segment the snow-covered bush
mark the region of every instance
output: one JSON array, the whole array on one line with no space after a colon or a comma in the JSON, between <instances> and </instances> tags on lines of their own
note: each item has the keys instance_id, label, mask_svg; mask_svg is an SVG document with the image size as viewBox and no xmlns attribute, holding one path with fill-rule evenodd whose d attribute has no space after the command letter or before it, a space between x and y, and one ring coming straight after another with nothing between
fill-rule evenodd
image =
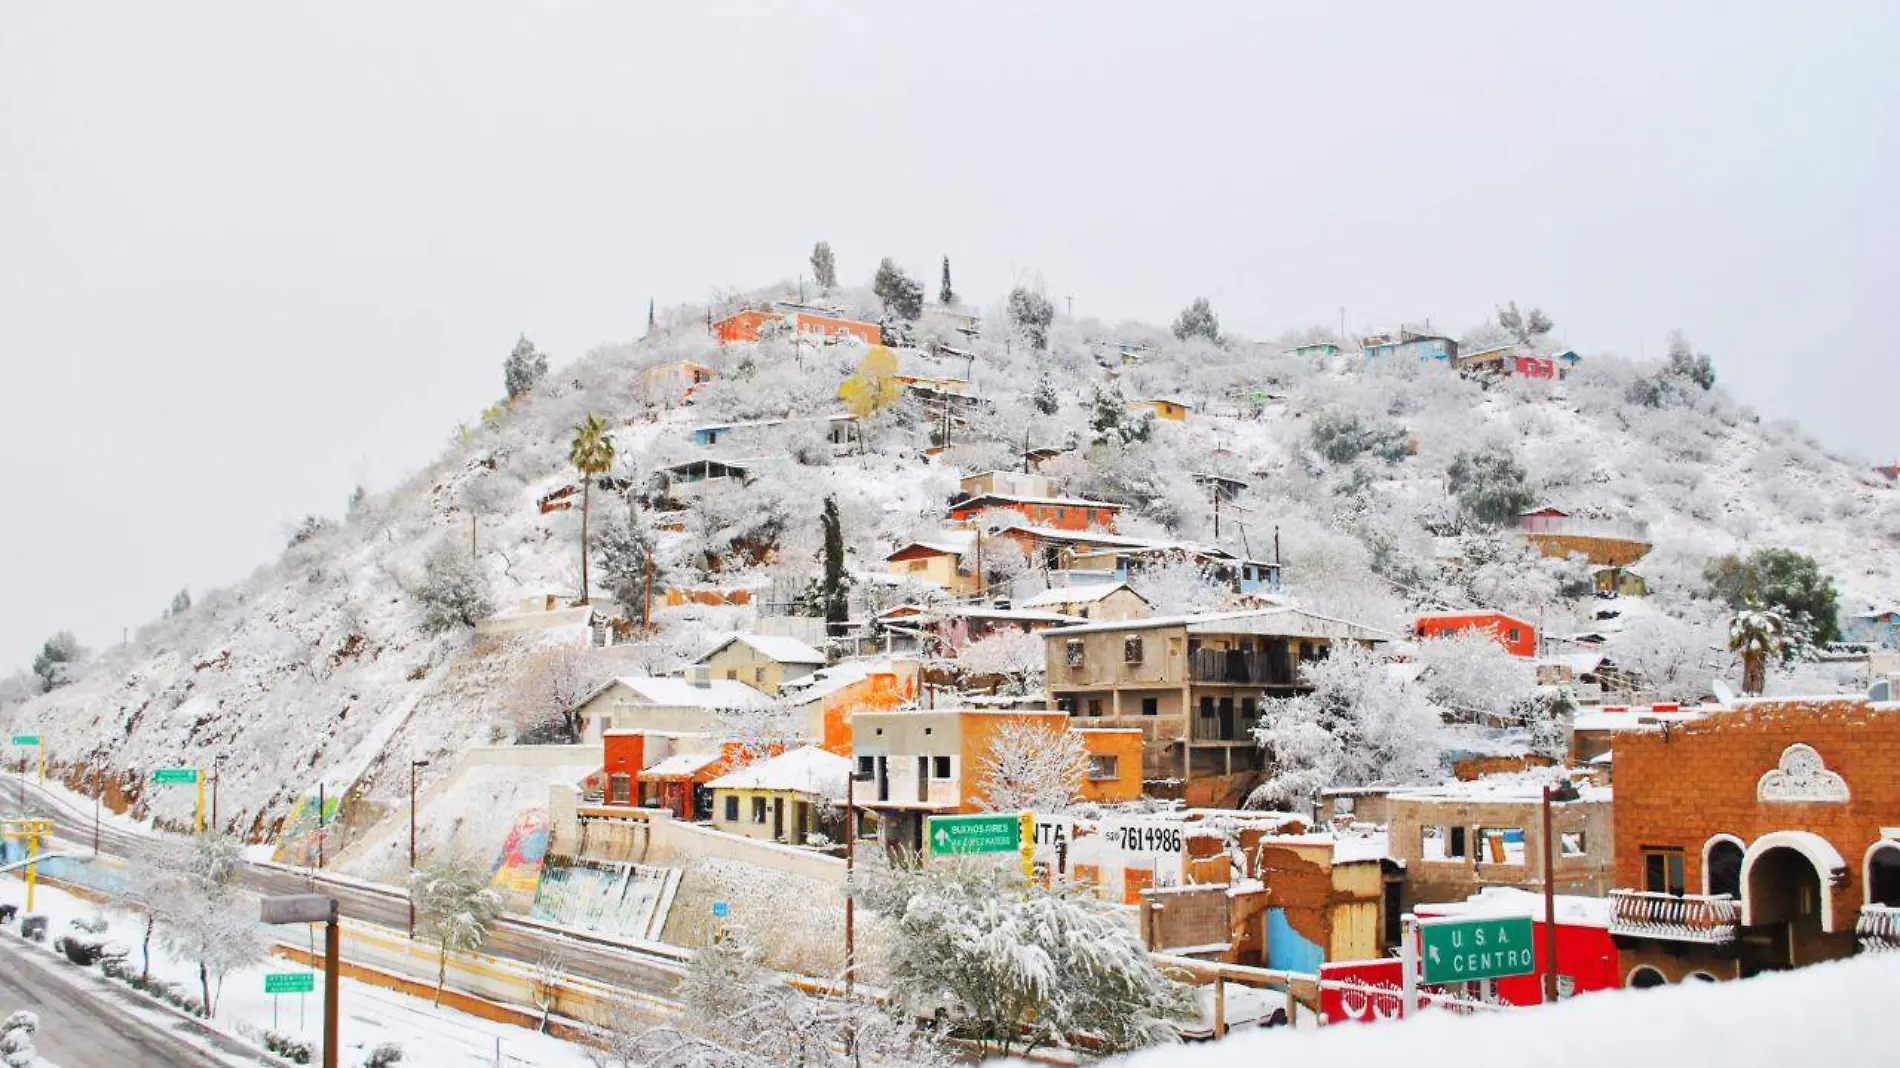
<instances>
[{"instance_id":1,"label":"snow-covered bush","mask_svg":"<svg viewBox=\"0 0 1900 1068\"><path fill-rule=\"evenodd\" d=\"M494 612L494 606L489 594L486 579L480 570L456 544L444 543L427 559L423 580L412 589L411 597L422 610L424 627L431 632L440 633L474 625Z\"/></svg>"},{"instance_id":2,"label":"snow-covered bush","mask_svg":"<svg viewBox=\"0 0 1900 1068\"><path fill-rule=\"evenodd\" d=\"M452 954L469 952L481 946L491 925L501 912L501 898L489 885L488 867L471 856L447 853L430 858L410 876L410 892L416 913L418 935L436 944L438 951L438 979L435 996L438 1004L446 982L448 962Z\"/></svg>"},{"instance_id":3,"label":"snow-covered bush","mask_svg":"<svg viewBox=\"0 0 1900 1068\"><path fill-rule=\"evenodd\" d=\"M1408 434L1404 428L1393 424L1367 424L1355 413L1329 409L1315 416L1309 428L1309 439L1316 452L1331 463L1345 465L1369 454L1387 463L1395 463L1405 458L1408 452Z\"/></svg>"},{"instance_id":4,"label":"snow-covered bush","mask_svg":"<svg viewBox=\"0 0 1900 1068\"><path fill-rule=\"evenodd\" d=\"M40 1026L37 1014L23 1010L14 1012L0 1023L0 1063L10 1068L29 1068L38 1062L37 1050L32 1040Z\"/></svg>"},{"instance_id":5,"label":"snow-covered bush","mask_svg":"<svg viewBox=\"0 0 1900 1068\"><path fill-rule=\"evenodd\" d=\"M1026 1055L1040 1048L1085 1044L1098 1053L1116 1053L1174 1040L1170 1021L1184 1013L1186 1001L1179 987L1161 973L1116 908L1086 891L1028 885L1013 864L962 863L863 865L861 901L890 921L892 932L886 955L892 1000L914 1014L946 1008L948 1034L974 1044L978 1057Z\"/></svg>"},{"instance_id":6,"label":"snow-covered bush","mask_svg":"<svg viewBox=\"0 0 1900 1068\"><path fill-rule=\"evenodd\" d=\"M400 1044L386 1042L375 1046L363 1061L363 1068L394 1068L404 1060L403 1050Z\"/></svg>"},{"instance_id":7,"label":"snow-covered bush","mask_svg":"<svg viewBox=\"0 0 1900 1068\"><path fill-rule=\"evenodd\" d=\"M266 1050L279 1056L292 1063L301 1065L311 1063L314 1055L314 1044L306 1039L276 1031L264 1031L262 1042Z\"/></svg>"},{"instance_id":8,"label":"snow-covered bush","mask_svg":"<svg viewBox=\"0 0 1900 1068\"><path fill-rule=\"evenodd\" d=\"M1230 592L1205 566L1188 557L1174 557L1134 570L1129 577L1129 585L1151 604L1155 614L1164 616L1202 613L1216 610L1228 600Z\"/></svg>"},{"instance_id":9,"label":"snow-covered bush","mask_svg":"<svg viewBox=\"0 0 1900 1068\"><path fill-rule=\"evenodd\" d=\"M1000 678L1006 691L1013 694L1025 694L1041 690L1041 680L1046 668L1045 641L1037 634L1011 629L1002 629L968 645L957 656L956 665L964 679Z\"/></svg>"},{"instance_id":10,"label":"snow-covered bush","mask_svg":"<svg viewBox=\"0 0 1900 1068\"><path fill-rule=\"evenodd\" d=\"M1535 502L1535 494L1522 467L1510 453L1500 449L1493 448L1474 452L1460 452L1448 469L1450 487L1467 514L1477 522L1494 527L1507 525Z\"/></svg>"}]
</instances>

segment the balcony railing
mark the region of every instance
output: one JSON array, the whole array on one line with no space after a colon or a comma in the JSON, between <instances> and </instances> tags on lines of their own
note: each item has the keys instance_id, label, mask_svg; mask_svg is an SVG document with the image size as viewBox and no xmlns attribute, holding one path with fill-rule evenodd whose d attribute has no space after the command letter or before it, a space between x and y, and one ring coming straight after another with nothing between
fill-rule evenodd
<instances>
[{"instance_id":1,"label":"balcony railing","mask_svg":"<svg viewBox=\"0 0 1900 1068\"><path fill-rule=\"evenodd\" d=\"M1900 907L1885 905L1870 904L1862 907L1856 929L1856 935L1864 952L1900 953Z\"/></svg>"},{"instance_id":2,"label":"balcony railing","mask_svg":"<svg viewBox=\"0 0 1900 1068\"><path fill-rule=\"evenodd\" d=\"M1733 943L1737 937L1739 917L1736 901L1728 896L1676 895L1613 889L1610 894L1612 909L1610 932L1614 935L1718 945Z\"/></svg>"},{"instance_id":3,"label":"balcony railing","mask_svg":"<svg viewBox=\"0 0 1900 1068\"><path fill-rule=\"evenodd\" d=\"M1206 682L1263 685L1293 685L1298 681L1287 653L1262 650L1239 651L1201 649L1190 654L1190 679L1195 682Z\"/></svg>"}]
</instances>

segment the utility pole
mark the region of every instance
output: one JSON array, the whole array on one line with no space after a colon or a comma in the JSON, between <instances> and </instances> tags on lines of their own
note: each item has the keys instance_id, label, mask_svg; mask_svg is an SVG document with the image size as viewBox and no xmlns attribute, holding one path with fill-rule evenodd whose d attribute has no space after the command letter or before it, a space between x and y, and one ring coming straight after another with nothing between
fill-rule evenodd
<instances>
[{"instance_id":1,"label":"utility pole","mask_svg":"<svg viewBox=\"0 0 1900 1068\"><path fill-rule=\"evenodd\" d=\"M1031 471L1030 456L1030 428L1026 425L1024 430L1023 443L1023 473L1027 475Z\"/></svg>"},{"instance_id":2,"label":"utility pole","mask_svg":"<svg viewBox=\"0 0 1900 1068\"><path fill-rule=\"evenodd\" d=\"M408 854L411 885L406 895L408 902L408 937L412 942L415 936L416 916L413 895L413 876L416 869L417 855L417 772L420 767L429 766L429 760L410 760L409 845Z\"/></svg>"},{"instance_id":3,"label":"utility pole","mask_svg":"<svg viewBox=\"0 0 1900 1068\"><path fill-rule=\"evenodd\" d=\"M1554 788L1547 784L1542 791L1543 872L1545 917L1545 964L1543 990L1544 1003L1556 1002L1558 994L1557 977L1557 918L1555 910L1554 873L1554 857L1556 846L1553 837L1552 803Z\"/></svg>"},{"instance_id":4,"label":"utility pole","mask_svg":"<svg viewBox=\"0 0 1900 1068\"><path fill-rule=\"evenodd\" d=\"M1213 530L1215 542L1218 546L1220 536L1220 508L1221 500L1220 483L1216 480L1209 479L1212 494L1213 516Z\"/></svg>"},{"instance_id":5,"label":"utility pole","mask_svg":"<svg viewBox=\"0 0 1900 1068\"><path fill-rule=\"evenodd\" d=\"M642 623L643 635L650 633L651 627L653 566L651 553L653 549L649 543L644 562L644 594Z\"/></svg>"},{"instance_id":6,"label":"utility pole","mask_svg":"<svg viewBox=\"0 0 1900 1068\"><path fill-rule=\"evenodd\" d=\"M222 755L214 755L212 767L211 784L211 827L215 831L220 827L219 813L219 788L221 777L221 767Z\"/></svg>"},{"instance_id":7,"label":"utility pole","mask_svg":"<svg viewBox=\"0 0 1900 1068\"><path fill-rule=\"evenodd\" d=\"M1073 295L1065 295L1066 311L1066 317L1073 319Z\"/></svg>"},{"instance_id":8,"label":"utility pole","mask_svg":"<svg viewBox=\"0 0 1900 1068\"><path fill-rule=\"evenodd\" d=\"M318 794L317 829L317 867L321 870L324 866L324 826L326 801L325 794L325 784L320 781Z\"/></svg>"}]
</instances>

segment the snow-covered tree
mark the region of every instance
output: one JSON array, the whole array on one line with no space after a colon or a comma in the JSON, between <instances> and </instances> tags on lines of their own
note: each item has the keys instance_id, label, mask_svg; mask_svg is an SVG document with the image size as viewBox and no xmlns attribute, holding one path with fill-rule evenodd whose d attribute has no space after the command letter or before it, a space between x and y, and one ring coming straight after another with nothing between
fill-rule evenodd
<instances>
[{"instance_id":1,"label":"snow-covered tree","mask_svg":"<svg viewBox=\"0 0 1900 1068\"><path fill-rule=\"evenodd\" d=\"M1746 557L1730 554L1711 560L1702 571L1707 595L1739 612L1762 606L1776 610L1785 626L1782 655L1791 655L1806 647L1839 640L1838 594L1833 580L1814 558L1790 549L1775 547L1760 549Z\"/></svg>"},{"instance_id":2,"label":"snow-covered tree","mask_svg":"<svg viewBox=\"0 0 1900 1068\"><path fill-rule=\"evenodd\" d=\"M977 1058L1030 1054L1039 1048L1085 1045L1103 1055L1174 1041L1172 1021L1182 1015L1187 1004L1181 989L1161 973L1115 906L1096 899L1091 891L1029 885L1014 866L969 863L862 865L860 900L890 923L885 960L892 999L911 1014L945 1009L947 1034L974 1044Z\"/></svg>"},{"instance_id":3,"label":"snow-covered tree","mask_svg":"<svg viewBox=\"0 0 1900 1068\"><path fill-rule=\"evenodd\" d=\"M891 258L887 257L881 261L873 282L873 291L883 304L886 314L900 320L914 322L921 316L924 299L924 285L905 273Z\"/></svg>"},{"instance_id":4,"label":"snow-covered tree","mask_svg":"<svg viewBox=\"0 0 1900 1068\"><path fill-rule=\"evenodd\" d=\"M1034 723L1011 721L998 728L981 760L980 777L981 804L988 811L1054 813L1065 811L1078 798L1089 760L1080 735L1068 729L1055 730Z\"/></svg>"},{"instance_id":5,"label":"snow-covered tree","mask_svg":"<svg viewBox=\"0 0 1900 1068\"><path fill-rule=\"evenodd\" d=\"M879 345L870 348L854 373L839 386L838 395L852 416L860 421L860 442L864 430L863 421L872 419L892 408L903 397L903 390L895 380L899 367L896 357L889 348Z\"/></svg>"},{"instance_id":6,"label":"snow-covered tree","mask_svg":"<svg viewBox=\"0 0 1900 1068\"><path fill-rule=\"evenodd\" d=\"M1494 447L1472 452L1460 452L1448 469L1450 487L1466 513L1477 522L1493 527L1505 526L1535 503L1535 493L1523 468L1509 452Z\"/></svg>"},{"instance_id":7,"label":"snow-covered tree","mask_svg":"<svg viewBox=\"0 0 1900 1068\"><path fill-rule=\"evenodd\" d=\"M954 306L956 302L956 296L952 284L950 262L946 254L942 261L942 269L939 301L943 306L948 307Z\"/></svg>"},{"instance_id":8,"label":"snow-covered tree","mask_svg":"<svg viewBox=\"0 0 1900 1068\"><path fill-rule=\"evenodd\" d=\"M1513 300L1506 306L1497 309L1497 322L1517 343L1528 346L1537 345L1554 327L1554 323L1540 308L1531 308L1528 313L1520 313L1516 304Z\"/></svg>"},{"instance_id":9,"label":"snow-covered tree","mask_svg":"<svg viewBox=\"0 0 1900 1068\"><path fill-rule=\"evenodd\" d=\"M1157 615L1184 615L1215 611L1225 604L1231 593L1206 566L1187 556L1171 556L1132 571L1128 580L1131 587L1148 601Z\"/></svg>"},{"instance_id":10,"label":"snow-covered tree","mask_svg":"<svg viewBox=\"0 0 1900 1068\"><path fill-rule=\"evenodd\" d=\"M661 588L666 576L657 555L657 535L637 501L628 499L624 512L610 516L595 542L600 572L607 590L621 606L638 617L644 629L650 629L649 607L646 596L650 578L653 588Z\"/></svg>"},{"instance_id":11,"label":"snow-covered tree","mask_svg":"<svg viewBox=\"0 0 1900 1068\"><path fill-rule=\"evenodd\" d=\"M1302 678L1313 692L1295 697L1264 700L1255 737L1267 752L1271 774L1249 799L1249 804L1304 803L1325 788L1386 785L1433 780L1441 773L1445 733L1440 712L1421 689L1379 655L1351 642L1338 642L1326 659L1302 665Z\"/></svg>"},{"instance_id":12,"label":"snow-covered tree","mask_svg":"<svg viewBox=\"0 0 1900 1068\"><path fill-rule=\"evenodd\" d=\"M1779 657L1783 651L1785 623L1779 611L1756 604L1737 613L1729 625L1728 648L1739 655L1743 664L1743 693L1751 695L1763 694L1766 686L1766 669L1769 661Z\"/></svg>"},{"instance_id":13,"label":"snow-covered tree","mask_svg":"<svg viewBox=\"0 0 1900 1068\"><path fill-rule=\"evenodd\" d=\"M817 285L825 292L837 288L837 280L835 260L828 242L820 241L815 244L811 255L810 262Z\"/></svg>"},{"instance_id":14,"label":"snow-covered tree","mask_svg":"<svg viewBox=\"0 0 1900 1068\"><path fill-rule=\"evenodd\" d=\"M443 542L427 559L423 578L411 591L411 597L422 610L424 628L433 633L443 633L462 627L471 627L494 612L485 575L452 540Z\"/></svg>"},{"instance_id":15,"label":"snow-covered tree","mask_svg":"<svg viewBox=\"0 0 1900 1068\"><path fill-rule=\"evenodd\" d=\"M1397 463L1406 457L1409 447L1409 435L1403 427L1390 424L1365 424L1356 413L1330 408L1314 417L1309 430L1309 438L1314 448L1322 457L1335 464L1348 464L1369 453L1387 463Z\"/></svg>"},{"instance_id":16,"label":"snow-covered tree","mask_svg":"<svg viewBox=\"0 0 1900 1068\"><path fill-rule=\"evenodd\" d=\"M174 596L170 603L165 614L169 617L179 616L190 609L192 601L188 589L181 589Z\"/></svg>"},{"instance_id":17,"label":"snow-covered tree","mask_svg":"<svg viewBox=\"0 0 1900 1068\"><path fill-rule=\"evenodd\" d=\"M436 1001L439 1005L451 954L473 952L484 943L488 930L501 912L501 898L489 885L487 866L470 856L446 852L429 858L410 878L410 892L416 913L418 934L437 946L439 959Z\"/></svg>"},{"instance_id":18,"label":"snow-covered tree","mask_svg":"<svg viewBox=\"0 0 1900 1068\"><path fill-rule=\"evenodd\" d=\"M536 743L552 740L569 743L580 743L583 729L580 707L603 680L598 673L590 669L588 659L581 647L562 644L535 653L507 693L507 711L518 726L523 742Z\"/></svg>"},{"instance_id":19,"label":"snow-covered tree","mask_svg":"<svg viewBox=\"0 0 1900 1068\"><path fill-rule=\"evenodd\" d=\"M845 546L841 519L836 498L827 495L821 515L823 535L823 567L820 579L819 600L822 615L826 622L828 633L836 633L848 620L850 578L846 569Z\"/></svg>"},{"instance_id":20,"label":"snow-covered tree","mask_svg":"<svg viewBox=\"0 0 1900 1068\"><path fill-rule=\"evenodd\" d=\"M1633 678L1642 691L1658 700L1690 702L1710 693L1713 680L1730 668L1734 661L1725 655L1725 626L1722 620L1694 605L1680 616L1648 611L1625 621L1624 626L1610 635L1603 651L1619 671Z\"/></svg>"},{"instance_id":21,"label":"snow-covered tree","mask_svg":"<svg viewBox=\"0 0 1900 1068\"><path fill-rule=\"evenodd\" d=\"M965 681L988 677L1003 679L1005 691L1014 694L1026 694L1039 691L1045 668L1044 640L1037 634L1011 629L1002 629L968 645L957 655L956 664Z\"/></svg>"},{"instance_id":22,"label":"snow-covered tree","mask_svg":"<svg viewBox=\"0 0 1900 1068\"><path fill-rule=\"evenodd\" d=\"M190 843L159 849L148 858L148 878L152 886L147 905L155 916L160 940L173 952L198 964L203 1011L207 1018L215 1013L216 995L226 974L265 959L265 944L253 906L249 906L241 891L242 844L215 828L191 838Z\"/></svg>"},{"instance_id":23,"label":"snow-covered tree","mask_svg":"<svg viewBox=\"0 0 1900 1068\"><path fill-rule=\"evenodd\" d=\"M30 1011L21 1010L14 1012L0 1023L0 1064L10 1068L32 1068L43 1063L39 1059L32 1037L39 1032L39 1015Z\"/></svg>"},{"instance_id":24,"label":"snow-covered tree","mask_svg":"<svg viewBox=\"0 0 1900 1068\"><path fill-rule=\"evenodd\" d=\"M569 448L568 461L576 470L582 489L580 534L581 548L581 597L584 601L591 596L589 526L591 507L591 490L596 479L612 469L615 459L615 445L606 423L597 415L590 414L582 423L574 427L574 435Z\"/></svg>"},{"instance_id":25,"label":"snow-covered tree","mask_svg":"<svg viewBox=\"0 0 1900 1068\"><path fill-rule=\"evenodd\" d=\"M1713 388L1716 378L1711 358L1706 354L1695 353L1685 333L1676 329L1670 335L1665 373L1681 380L1695 385L1705 392Z\"/></svg>"},{"instance_id":26,"label":"snow-covered tree","mask_svg":"<svg viewBox=\"0 0 1900 1068\"><path fill-rule=\"evenodd\" d=\"M1045 294L1038 290L1019 286L1010 291L1006 304L1008 317L1013 326L1026 338L1034 351L1047 350L1049 330L1055 315L1053 304Z\"/></svg>"},{"instance_id":27,"label":"snow-covered tree","mask_svg":"<svg viewBox=\"0 0 1900 1068\"><path fill-rule=\"evenodd\" d=\"M1426 670L1421 680L1430 701L1467 720L1504 719L1522 702L1532 697L1536 689L1535 674L1529 661L1511 654L1493 636L1477 631L1467 631L1440 638L1423 640L1417 643L1416 660Z\"/></svg>"},{"instance_id":28,"label":"snow-covered tree","mask_svg":"<svg viewBox=\"0 0 1900 1068\"><path fill-rule=\"evenodd\" d=\"M547 374L548 362L546 355L538 351L525 334L519 337L516 344L504 363L504 381L507 397L512 400L533 390Z\"/></svg>"},{"instance_id":29,"label":"snow-covered tree","mask_svg":"<svg viewBox=\"0 0 1900 1068\"><path fill-rule=\"evenodd\" d=\"M1172 326L1172 331L1177 339L1184 341L1193 337L1202 338L1209 342L1217 344L1221 341L1219 322L1207 298L1197 297L1179 313Z\"/></svg>"},{"instance_id":30,"label":"snow-covered tree","mask_svg":"<svg viewBox=\"0 0 1900 1068\"><path fill-rule=\"evenodd\" d=\"M85 651L71 631L61 630L46 640L32 662L32 673L39 678L41 692L48 692L73 680L75 669L85 656Z\"/></svg>"},{"instance_id":31,"label":"snow-covered tree","mask_svg":"<svg viewBox=\"0 0 1900 1068\"><path fill-rule=\"evenodd\" d=\"M1060 397L1048 372L1045 368L1038 376L1035 387L1030 396L1030 402L1035 411L1046 416L1056 415L1060 406Z\"/></svg>"}]
</instances>

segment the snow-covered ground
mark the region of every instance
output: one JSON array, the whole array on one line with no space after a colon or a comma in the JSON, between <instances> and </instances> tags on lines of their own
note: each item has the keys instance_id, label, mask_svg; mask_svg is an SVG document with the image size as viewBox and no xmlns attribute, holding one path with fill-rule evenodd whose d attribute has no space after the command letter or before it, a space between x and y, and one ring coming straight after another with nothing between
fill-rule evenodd
<instances>
[{"instance_id":1,"label":"snow-covered ground","mask_svg":"<svg viewBox=\"0 0 1900 1068\"><path fill-rule=\"evenodd\" d=\"M493 1068L499 1050L502 1064L514 1068L592 1068L581 1047L517 1027L492 1022L433 1005L428 1001L345 978L340 989L342 1064L355 1065L380 1043L396 1043L403 1048L402 1068ZM269 996L263 993L263 974L310 971L290 961L273 958L263 964L227 975L213 994L218 1005L212 1024L221 1030L255 1041L267 1029L321 1043L323 980L319 972L313 994ZM43 884L36 890L36 911L49 918L47 953L55 938L71 930L72 920L104 920L109 927L102 937L128 950L129 963L138 966L144 920L127 910L103 907ZM173 956L155 937L152 949L152 973L195 994L199 987L196 963ZM23 904L24 884L10 877L0 880L0 902ZM321 935L312 928L312 950L321 952Z\"/></svg>"}]
</instances>

